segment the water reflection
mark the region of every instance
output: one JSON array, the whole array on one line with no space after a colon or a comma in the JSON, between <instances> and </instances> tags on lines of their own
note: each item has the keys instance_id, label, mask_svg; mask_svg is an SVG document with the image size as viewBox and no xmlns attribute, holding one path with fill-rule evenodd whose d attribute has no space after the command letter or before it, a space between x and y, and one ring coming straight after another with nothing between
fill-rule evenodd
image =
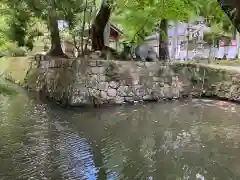
<instances>
[{"instance_id":1,"label":"water reflection","mask_svg":"<svg viewBox=\"0 0 240 180\"><path fill-rule=\"evenodd\" d=\"M240 157L239 153L240 147L240 126L239 117L240 107L234 104L217 101L201 100L173 102L101 109L62 109L58 107L51 106L28 97L25 93L21 93L16 98L6 101L4 106L0 107L0 137L0 180L32 180L39 179L59 180L63 179L76 180L135 180L149 180L162 179L166 180L205 179L240 179Z\"/></svg>"}]
</instances>

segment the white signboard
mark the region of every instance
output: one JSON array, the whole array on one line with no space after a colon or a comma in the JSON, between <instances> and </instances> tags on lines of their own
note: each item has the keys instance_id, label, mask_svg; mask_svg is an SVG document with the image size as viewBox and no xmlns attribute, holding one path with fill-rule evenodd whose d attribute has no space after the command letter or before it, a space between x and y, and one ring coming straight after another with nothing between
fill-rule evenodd
<instances>
[{"instance_id":1,"label":"white signboard","mask_svg":"<svg viewBox=\"0 0 240 180\"><path fill-rule=\"evenodd\" d=\"M69 27L68 23L66 23L68 22L63 20L59 20L57 21L58 25L59 31L62 31Z\"/></svg>"}]
</instances>

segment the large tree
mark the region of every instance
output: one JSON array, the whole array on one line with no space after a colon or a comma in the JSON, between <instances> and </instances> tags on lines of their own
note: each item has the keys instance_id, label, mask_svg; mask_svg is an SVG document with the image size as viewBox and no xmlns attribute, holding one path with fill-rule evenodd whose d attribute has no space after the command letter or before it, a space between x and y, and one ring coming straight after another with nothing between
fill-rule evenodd
<instances>
[{"instance_id":1,"label":"large tree","mask_svg":"<svg viewBox=\"0 0 240 180\"><path fill-rule=\"evenodd\" d=\"M112 1L111 0L109 1L105 0L101 0L101 3L100 8L93 22L91 31L92 30L91 34L92 38L92 49L94 50L98 50L102 51L105 50L104 37L104 31L107 24L109 20L111 13L112 7L111 9L112 3Z\"/></svg>"},{"instance_id":2,"label":"large tree","mask_svg":"<svg viewBox=\"0 0 240 180\"><path fill-rule=\"evenodd\" d=\"M60 35L58 25L58 17L56 9L53 5L49 10L48 15L48 27L50 32L51 42L51 47L49 52L48 53L49 55L54 56L65 56L62 49L61 44Z\"/></svg>"},{"instance_id":3,"label":"large tree","mask_svg":"<svg viewBox=\"0 0 240 180\"><path fill-rule=\"evenodd\" d=\"M15 29L21 30L21 36L23 40L25 33L23 32L26 32L26 23L29 19L29 17L27 18L22 18L24 14L27 14L33 17L37 17L44 21L47 25L50 33L51 46L50 50L47 54L54 56L65 56L61 47L60 32L59 34L58 24L58 20L66 18L64 16L66 11L76 9L76 8L78 4L77 2L82 2L81 0L77 1L78 0L68 0L70 1L63 0L59 1L53 0L46 1L30 0L24 0L20 1L16 0L8 0L10 1L3 0L3 4L4 2L8 7L9 11L13 15L15 15L15 19L19 21L16 21L13 18L13 26L19 26ZM19 45L23 45L23 43L19 43ZM67 9L66 8L66 7L71 7ZM15 33L16 35L20 33ZM19 36L19 40L21 39ZM20 23L17 22L22 22Z\"/></svg>"}]
</instances>

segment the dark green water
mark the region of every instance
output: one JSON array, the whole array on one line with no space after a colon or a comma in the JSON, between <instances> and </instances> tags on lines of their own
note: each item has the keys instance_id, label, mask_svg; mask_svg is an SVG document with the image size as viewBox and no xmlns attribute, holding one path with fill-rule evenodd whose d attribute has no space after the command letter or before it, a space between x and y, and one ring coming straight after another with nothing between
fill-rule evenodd
<instances>
[{"instance_id":1,"label":"dark green water","mask_svg":"<svg viewBox=\"0 0 240 180\"><path fill-rule=\"evenodd\" d=\"M0 180L99 180L196 180L213 180L219 179L223 180L240 179L240 106L234 104L217 101L190 100L161 103L99 109L64 109L46 104L30 97L23 92L17 96L2 102L0 109Z\"/></svg>"}]
</instances>

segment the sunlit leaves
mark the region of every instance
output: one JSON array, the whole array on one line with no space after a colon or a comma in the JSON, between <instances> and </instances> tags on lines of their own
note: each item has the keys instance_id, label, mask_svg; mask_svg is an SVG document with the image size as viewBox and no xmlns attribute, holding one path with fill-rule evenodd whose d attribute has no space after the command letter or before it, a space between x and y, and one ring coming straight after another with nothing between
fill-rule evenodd
<instances>
[{"instance_id":1,"label":"sunlit leaves","mask_svg":"<svg viewBox=\"0 0 240 180\"><path fill-rule=\"evenodd\" d=\"M136 41L143 38L156 30L156 26L162 19L175 20L187 20L195 16L201 15L205 17L208 23L212 25L214 31L230 31L232 27L230 21L219 6L217 0L137 0L107 0L111 5L112 11L111 20L121 26L124 30L126 39L130 41L132 40ZM73 33L81 35L83 20L84 19L89 25L96 14L96 9L95 7L100 5L101 0L33 0L1 0L0 17L4 17L5 24L1 23L3 19L0 19L0 44L6 37L4 36L9 29L7 22L11 22L23 27L23 29L27 30L27 36L36 32L36 29L40 29L40 31L47 30L46 26L42 27L38 24L44 24L48 21L49 12L53 8L56 10L58 18L68 21L72 28ZM42 23L37 23L36 19L40 20ZM83 13L85 10L85 18L83 18ZM24 21L28 23L24 26ZM87 4L87 11L86 8L86 2Z\"/></svg>"},{"instance_id":2,"label":"sunlit leaves","mask_svg":"<svg viewBox=\"0 0 240 180\"><path fill-rule=\"evenodd\" d=\"M118 5L119 11L114 18L114 20L121 24L121 25L128 33L126 38L133 40L136 36L140 36L140 38L152 32L157 24L161 19L178 20L183 20L187 19L191 16L196 13L196 9L192 7L193 3L190 3L186 0L141 0L121 1L119 0Z\"/></svg>"},{"instance_id":3,"label":"sunlit leaves","mask_svg":"<svg viewBox=\"0 0 240 180\"><path fill-rule=\"evenodd\" d=\"M231 22L230 20L221 8L216 0L207 0L203 2L202 1L200 12L201 15L205 17L207 23L211 25L212 32L215 33L225 34L231 32L233 27Z\"/></svg>"}]
</instances>

